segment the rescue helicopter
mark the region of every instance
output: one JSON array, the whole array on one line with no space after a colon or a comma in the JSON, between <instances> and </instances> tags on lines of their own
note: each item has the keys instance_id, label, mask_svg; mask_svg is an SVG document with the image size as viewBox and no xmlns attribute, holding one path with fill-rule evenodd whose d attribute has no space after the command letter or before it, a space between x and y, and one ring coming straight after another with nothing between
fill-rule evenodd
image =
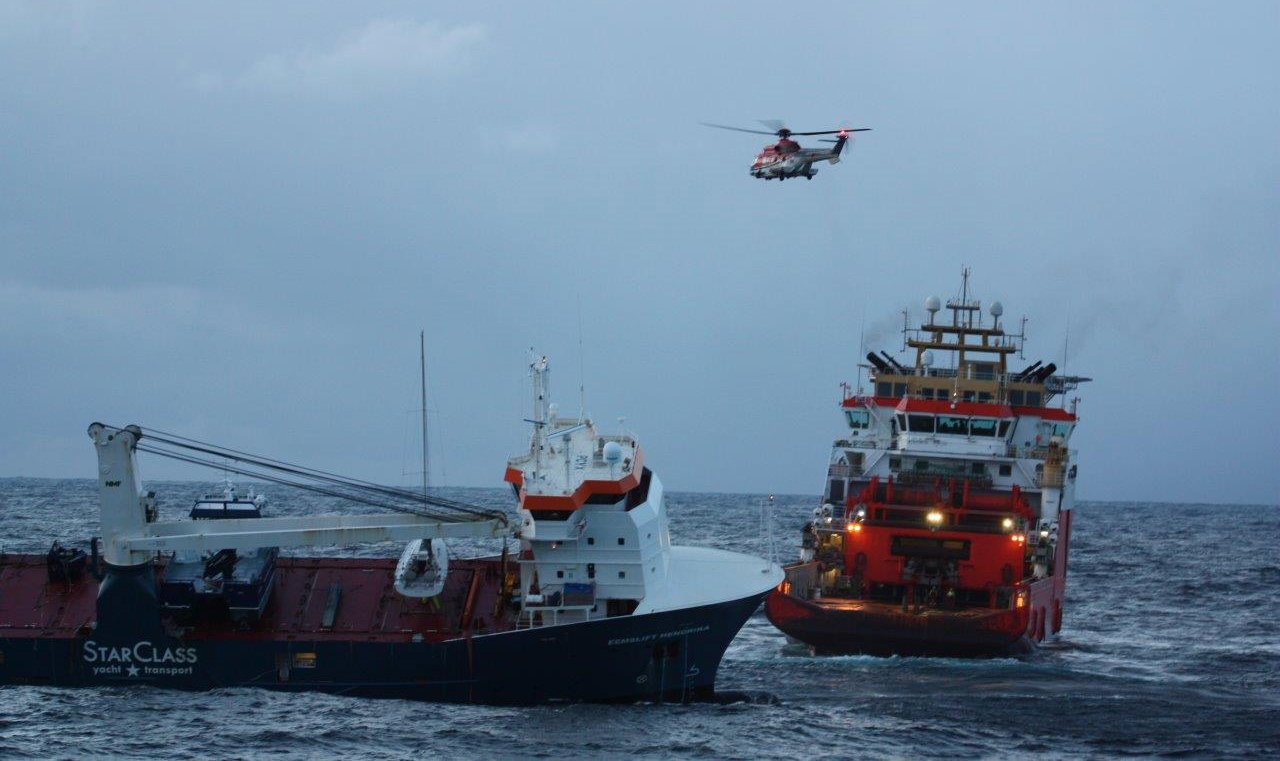
<instances>
[{"instance_id":1,"label":"rescue helicopter","mask_svg":"<svg viewBox=\"0 0 1280 761\"><path fill-rule=\"evenodd\" d=\"M871 128L844 128L833 130L806 132L794 132L776 120L761 120L761 124L770 127L770 131L764 131L702 122L703 126L756 134L775 135L780 139L775 143L767 144L756 157L749 171L751 176L767 180L776 178L781 181L790 178L804 177L811 180L818 171L812 167L815 162L827 161L833 164L838 163L850 133L867 131ZM831 148L802 148L796 141L792 140L792 136L812 136L816 135L836 135L836 139L823 139L822 142L835 143Z\"/></svg>"}]
</instances>

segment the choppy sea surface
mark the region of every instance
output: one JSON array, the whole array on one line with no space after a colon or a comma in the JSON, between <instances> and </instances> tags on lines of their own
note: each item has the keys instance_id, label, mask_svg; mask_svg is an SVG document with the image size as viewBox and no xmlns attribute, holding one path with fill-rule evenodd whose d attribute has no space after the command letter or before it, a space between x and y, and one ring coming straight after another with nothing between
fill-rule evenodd
<instances>
[{"instance_id":1,"label":"choppy sea surface","mask_svg":"<svg viewBox=\"0 0 1280 761\"><path fill-rule=\"evenodd\" d=\"M1062 635L1027 657L987 660L808 656L756 613L727 651L718 680L719 689L766 691L779 697L778 704L598 705L492 708L236 689L189 693L146 688L75 689L0 686L0 758L110 756L186 758L317 757L405 758L580 757L896 757L1143 756L1280 757L1280 507L1092 502L1077 507ZM759 495L668 493L673 540L768 555L770 522L779 560L792 560L799 529L816 501L809 496L778 497L765 521ZM0 479L0 549L43 552L54 538L84 543L97 529L96 485L88 480ZM277 487L267 489L271 513L348 512L355 508ZM162 514L181 515L209 484L148 483L160 493ZM442 496L510 508L510 492L497 489L441 489ZM495 543L453 546L458 555L496 551ZM360 547L359 554L395 555L399 546Z\"/></svg>"}]
</instances>

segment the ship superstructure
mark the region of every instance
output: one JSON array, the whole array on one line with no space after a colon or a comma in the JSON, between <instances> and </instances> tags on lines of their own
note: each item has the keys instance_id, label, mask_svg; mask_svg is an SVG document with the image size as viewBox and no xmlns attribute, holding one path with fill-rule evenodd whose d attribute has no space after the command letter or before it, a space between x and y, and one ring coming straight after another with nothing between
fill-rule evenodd
<instances>
[{"instance_id":1,"label":"ship superstructure","mask_svg":"<svg viewBox=\"0 0 1280 761\"><path fill-rule=\"evenodd\" d=\"M1022 650L1060 629L1077 468L1069 442L1077 422L1076 401L1065 404L1066 396L1087 378L1058 374L1056 364L1038 362L1013 370L1010 359L1022 352L1025 331L1006 333L1001 303L993 301L986 310L969 294L967 270L958 296L944 304L935 296L926 300L927 321L914 330L904 327L905 348L914 353L914 362L907 366L885 352L866 354L871 389L846 390L839 405L845 432L833 445L821 502L803 533L800 562L787 568L787 580L765 602L770 620L791 637L821 652L981 655Z\"/></svg>"}]
</instances>

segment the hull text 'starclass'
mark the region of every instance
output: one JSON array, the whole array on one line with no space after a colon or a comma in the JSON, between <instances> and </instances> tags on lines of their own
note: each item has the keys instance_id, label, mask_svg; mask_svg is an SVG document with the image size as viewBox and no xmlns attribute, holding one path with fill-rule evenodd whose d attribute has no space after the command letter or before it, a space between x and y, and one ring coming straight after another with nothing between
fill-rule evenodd
<instances>
[{"instance_id":1,"label":"hull text 'starclass'","mask_svg":"<svg viewBox=\"0 0 1280 761\"><path fill-rule=\"evenodd\" d=\"M1067 406L1065 395L1087 379L1057 374L1056 364L1036 362L1017 372L1007 367L1010 356L1021 352L1025 330L1013 335L1004 332L1000 302L991 303L986 326L980 303L969 298L967 270L959 297L943 305L936 297L926 300L927 322L916 330L906 330L906 346L915 351L914 366L906 367L884 352L867 354L871 393L845 391L840 407L846 432L833 446L822 503L803 532L800 562L786 568L786 580L766 598L766 616L784 633L819 653L979 656L1022 652L1061 628L1077 469L1069 441L1077 420L1075 399Z\"/></svg>"},{"instance_id":2,"label":"hull text 'starclass'","mask_svg":"<svg viewBox=\"0 0 1280 761\"><path fill-rule=\"evenodd\" d=\"M510 462L505 475L519 497L519 526L509 526L506 514L417 492L351 479L139 427L90 426L97 453L103 556L54 545L47 555L0 554L0 684L151 685L190 689L242 686L463 702L690 700L711 697L721 656L742 625L782 577L781 568L757 558L716 550L671 545L662 488L630 435L604 436L585 417L561 418L548 400L546 360L532 363L535 397L531 450ZM271 517L264 498L241 496L232 488L198 501L187 520L160 520L154 492L144 491L136 469L136 452L153 453L391 510L367 515ZM286 556L278 548L390 541L409 542L401 558ZM500 556L450 559L444 538L501 538ZM518 553L508 556L507 539L519 541Z\"/></svg>"}]
</instances>

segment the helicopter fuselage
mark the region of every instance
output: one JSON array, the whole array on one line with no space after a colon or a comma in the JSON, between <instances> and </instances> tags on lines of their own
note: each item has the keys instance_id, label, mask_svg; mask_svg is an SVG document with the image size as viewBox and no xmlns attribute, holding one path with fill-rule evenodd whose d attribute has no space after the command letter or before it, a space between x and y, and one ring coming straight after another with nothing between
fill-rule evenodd
<instances>
[{"instance_id":1,"label":"helicopter fuselage","mask_svg":"<svg viewBox=\"0 0 1280 761\"><path fill-rule=\"evenodd\" d=\"M787 141L766 145L757 156L749 171L751 176L762 179L775 179L784 180L788 178L804 177L810 180L817 173L812 164L824 161L834 164L839 162L846 138L842 135L830 149L816 148L800 148L794 143Z\"/></svg>"}]
</instances>

